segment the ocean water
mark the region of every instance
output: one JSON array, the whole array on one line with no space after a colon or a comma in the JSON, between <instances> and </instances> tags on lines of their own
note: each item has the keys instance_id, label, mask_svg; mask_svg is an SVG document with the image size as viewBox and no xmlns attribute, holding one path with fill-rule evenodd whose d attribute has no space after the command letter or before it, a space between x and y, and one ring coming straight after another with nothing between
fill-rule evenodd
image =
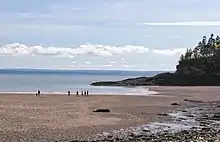
<instances>
[{"instance_id":1,"label":"ocean water","mask_svg":"<svg viewBox=\"0 0 220 142\"><path fill-rule=\"evenodd\" d=\"M73 71L65 70L47 70L25 69L0 69L0 92L35 92L39 89L43 93L65 93L69 90L74 93L77 91L89 90L91 94L125 94L129 95L136 94L148 94L150 93L147 88L141 87L130 88L122 87L105 87L91 86L90 83L97 81L114 81L124 79L131 77L151 76L161 72L157 71L117 71L95 70L71 70Z\"/></svg>"}]
</instances>

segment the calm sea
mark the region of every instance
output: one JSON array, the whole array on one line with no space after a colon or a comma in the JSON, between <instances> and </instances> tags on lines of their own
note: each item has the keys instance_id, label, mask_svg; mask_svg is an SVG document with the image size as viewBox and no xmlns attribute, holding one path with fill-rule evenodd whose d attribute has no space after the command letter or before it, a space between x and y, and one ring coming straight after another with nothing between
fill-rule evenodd
<instances>
[{"instance_id":1,"label":"calm sea","mask_svg":"<svg viewBox=\"0 0 220 142\"><path fill-rule=\"evenodd\" d=\"M75 93L76 91L89 90L91 93L98 94L149 94L148 90L142 87L133 88L117 87L98 87L89 85L93 82L98 81L112 81L124 79L131 77L147 76L151 76L161 72L159 71L127 71L93 70L53 70L19 69L0 69L0 92L35 92L39 89L41 92L50 93L65 93L69 90Z\"/></svg>"}]
</instances>

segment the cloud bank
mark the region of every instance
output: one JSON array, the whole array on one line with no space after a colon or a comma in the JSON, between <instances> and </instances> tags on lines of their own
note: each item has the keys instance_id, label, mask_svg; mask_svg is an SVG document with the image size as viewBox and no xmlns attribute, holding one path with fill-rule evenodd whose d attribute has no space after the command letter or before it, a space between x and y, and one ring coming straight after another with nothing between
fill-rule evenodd
<instances>
[{"instance_id":1,"label":"cloud bank","mask_svg":"<svg viewBox=\"0 0 220 142\"><path fill-rule=\"evenodd\" d=\"M184 52L186 48L170 49L150 49L146 47L142 46L135 46L133 45L119 46L99 45L85 44L78 47L63 47L47 46L37 45L39 46L27 45L18 43L14 43L14 44L5 45L1 47L0 48L0 55L19 55L46 56L53 56L70 57L70 58L81 55L85 55L104 56L108 56L132 54L148 54L169 55L167 56L174 55L178 55Z\"/></svg>"},{"instance_id":2,"label":"cloud bank","mask_svg":"<svg viewBox=\"0 0 220 142\"><path fill-rule=\"evenodd\" d=\"M163 23L138 23L138 25L142 25L157 26L220 26L220 22L216 21L216 22L207 21L209 22L177 22Z\"/></svg>"}]
</instances>

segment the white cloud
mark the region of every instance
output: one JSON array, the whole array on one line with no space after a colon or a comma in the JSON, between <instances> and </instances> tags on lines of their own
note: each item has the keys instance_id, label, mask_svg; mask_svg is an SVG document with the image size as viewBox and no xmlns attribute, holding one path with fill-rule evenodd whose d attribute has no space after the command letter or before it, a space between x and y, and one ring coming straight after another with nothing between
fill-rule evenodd
<instances>
[{"instance_id":1,"label":"white cloud","mask_svg":"<svg viewBox=\"0 0 220 142\"><path fill-rule=\"evenodd\" d=\"M104 45L93 45L89 44L81 45L78 47L69 48L65 47L61 47L47 46L49 47L41 46L37 46L27 45L16 43L12 44L6 45L0 48L0 54L3 55L31 55L56 56L73 57L75 56L84 54L102 56L110 56L120 54L125 54L130 53L134 54L145 53L149 52L149 49L144 47L145 46L138 46L128 45L121 47L112 46Z\"/></svg>"},{"instance_id":2,"label":"white cloud","mask_svg":"<svg viewBox=\"0 0 220 142\"><path fill-rule=\"evenodd\" d=\"M70 65L70 67L74 68L76 65Z\"/></svg>"},{"instance_id":3,"label":"white cloud","mask_svg":"<svg viewBox=\"0 0 220 142\"><path fill-rule=\"evenodd\" d=\"M86 61L85 64L91 64L91 62L90 61Z\"/></svg>"},{"instance_id":4,"label":"white cloud","mask_svg":"<svg viewBox=\"0 0 220 142\"><path fill-rule=\"evenodd\" d=\"M129 67L129 65L125 65L127 64L123 65L123 67Z\"/></svg>"},{"instance_id":5,"label":"white cloud","mask_svg":"<svg viewBox=\"0 0 220 142\"><path fill-rule=\"evenodd\" d=\"M107 65L103 65L103 67L113 67L113 65L109 64L105 64Z\"/></svg>"},{"instance_id":6,"label":"white cloud","mask_svg":"<svg viewBox=\"0 0 220 142\"><path fill-rule=\"evenodd\" d=\"M184 48L179 48L175 49L172 49L174 50L168 49L162 50L156 49L152 50L152 53L157 54L166 55L170 56L171 55L179 55L185 52L187 50Z\"/></svg>"},{"instance_id":7,"label":"white cloud","mask_svg":"<svg viewBox=\"0 0 220 142\"><path fill-rule=\"evenodd\" d=\"M109 64L116 64L116 62L114 61L110 61Z\"/></svg>"},{"instance_id":8,"label":"white cloud","mask_svg":"<svg viewBox=\"0 0 220 142\"><path fill-rule=\"evenodd\" d=\"M71 47L73 48L67 47L58 47L50 46L46 47L41 45L39 46L26 45L17 43L13 44L6 45L0 48L0 55L26 55L39 56L37 55L44 56L55 56L73 58L76 56L81 55L91 55L107 57L117 55L123 55L132 54L130 55L146 54L150 53L151 54L174 55L178 55L184 52L185 52L185 48L169 49L153 49L151 50L143 46L137 46L129 45L118 47L120 46L99 45L95 45L89 44L81 45L78 47ZM121 59L122 63L126 63L125 59L123 56ZM109 64L114 64L117 62L113 61L110 61ZM92 62L87 61L86 64L90 64ZM72 63L74 64L77 62L73 61Z\"/></svg>"},{"instance_id":9,"label":"white cloud","mask_svg":"<svg viewBox=\"0 0 220 142\"><path fill-rule=\"evenodd\" d=\"M138 23L138 25L142 25L157 26L220 26L220 22L216 21L217 22L206 21L208 22L177 22L163 23Z\"/></svg>"}]
</instances>

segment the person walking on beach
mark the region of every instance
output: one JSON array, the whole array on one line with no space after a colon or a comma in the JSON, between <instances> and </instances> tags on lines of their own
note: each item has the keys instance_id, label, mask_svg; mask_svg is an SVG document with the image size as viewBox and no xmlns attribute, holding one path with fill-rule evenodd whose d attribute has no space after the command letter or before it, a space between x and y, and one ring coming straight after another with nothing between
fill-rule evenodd
<instances>
[{"instance_id":1,"label":"person walking on beach","mask_svg":"<svg viewBox=\"0 0 220 142\"><path fill-rule=\"evenodd\" d=\"M77 90L76 95L76 97L79 97L79 92Z\"/></svg>"},{"instance_id":2,"label":"person walking on beach","mask_svg":"<svg viewBox=\"0 0 220 142\"><path fill-rule=\"evenodd\" d=\"M87 89L86 94L88 98L89 95L89 91Z\"/></svg>"},{"instance_id":3,"label":"person walking on beach","mask_svg":"<svg viewBox=\"0 0 220 142\"><path fill-rule=\"evenodd\" d=\"M41 93L39 89L37 92L37 96L40 96L40 92Z\"/></svg>"},{"instance_id":4,"label":"person walking on beach","mask_svg":"<svg viewBox=\"0 0 220 142\"><path fill-rule=\"evenodd\" d=\"M84 95L82 90L81 92L81 96L83 96Z\"/></svg>"},{"instance_id":5,"label":"person walking on beach","mask_svg":"<svg viewBox=\"0 0 220 142\"><path fill-rule=\"evenodd\" d=\"M70 96L70 91L68 91L68 96Z\"/></svg>"},{"instance_id":6,"label":"person walking on beach","mask_svg":"<svg viewBox=\"0 0 220 142\"><path fill-rule=\"evenodd\" d=\"M84 91L84 95L87 96L86 93L86 91Z\"/></svg>"}]
</instances>

